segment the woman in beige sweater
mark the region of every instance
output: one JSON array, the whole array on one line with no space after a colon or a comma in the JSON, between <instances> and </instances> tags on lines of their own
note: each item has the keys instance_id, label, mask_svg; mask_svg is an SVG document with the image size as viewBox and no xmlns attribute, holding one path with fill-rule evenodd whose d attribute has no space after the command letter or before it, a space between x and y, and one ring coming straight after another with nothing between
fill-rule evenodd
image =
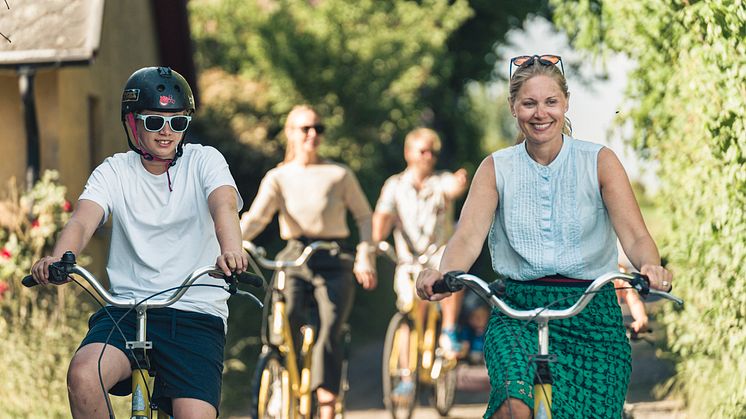
<instances>
[{"instance_id":1,"label":"woman in beige sweater","mask_svg":"<svg viewBox=\"0 0 746 419\"><path fill-rule=\"evenodd\" d=\"M261 183L258 193L249 210L240 219L244 239L253 240L279 212L280 237L289 243L277 258L289 260L295 259L306 245L315 240L339 241L341 246L350 233L347 224L347 210L351 212L356 222L360 240L354 257L348 252L332 255L324 251L316 253L306 266L290 272L286 288L287 307L293 329L299 331L305 319L304 289L310 284L319 308L319 328L318 341L314 348L312 382L319 402L321 418L331 418L340 382L342 357L341 344L341 326L346 322L352 307L355 288L353 277L367 290L375 289L377 282L371 242L371 208L354 174L347 166L321 158L317 152L324 130L317 112L309 106L301 105L293 108L287 117L284 129L288 142L285 160L266 174Z\"/></svg>"}]
</instances>

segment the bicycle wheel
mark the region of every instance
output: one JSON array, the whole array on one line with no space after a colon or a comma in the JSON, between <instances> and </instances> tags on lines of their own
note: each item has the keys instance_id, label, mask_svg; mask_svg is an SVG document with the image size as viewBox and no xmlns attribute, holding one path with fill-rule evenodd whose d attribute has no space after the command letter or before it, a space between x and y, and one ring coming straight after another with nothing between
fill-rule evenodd
<instances>
[{"instance_id":1,"label":"bicycle wheel","mask_svg":"<svg viewBox=\"0 0 746 419\"><path fill-rule=\"evenodd\" d=\"M349 381L348 377L349 367L349 360L351 340L351 333L349 325L345 324L342 331L343 335L342 339L343 351L343 355L342 370L340 386L335 406L335 419L344 419L346 408L346 402L345 398L346 394L349 390Z\"/></svg>"},{"instance_id":2,"label":"bicycle wheel","mask_svg":"<svg viewBox=\"0 0 746 419\"><path fill-rule=\"evenodd\" d=\"M440 357L435 361L439 364L440 372L432 385L431 403L442 417L446 417L454 404L457 384L457 362L454 360L450 360Z\"/></svg>"},{"instance_id":3,"label":"bicycle wheel","mask_svg":"<svg viewBox=\"0 0 746 419\"><path fill-rule=\"evenodd\" d=\"M416 334L413 322L405 314L396 313L392 318L387 329L383 352L382 375L384 404L394 419L410 419L417 401L418 377L417 366L418 362ZM406 392L397 391L404 387L408 387Z\"/></svg>"},{"instance_id":4,"label":"bicycle wheel","mask_svg":"<svg viewBox=\"0 0 746 419\"><path fill-rule=\"evenodd\" d=\"M273 348L265 347L258 361L252 387L252 418L261 419L285 418L290 417L292 407L291 398L290 380L288 370L286 369L284 357Z\"/></svg>"}]
</instances>

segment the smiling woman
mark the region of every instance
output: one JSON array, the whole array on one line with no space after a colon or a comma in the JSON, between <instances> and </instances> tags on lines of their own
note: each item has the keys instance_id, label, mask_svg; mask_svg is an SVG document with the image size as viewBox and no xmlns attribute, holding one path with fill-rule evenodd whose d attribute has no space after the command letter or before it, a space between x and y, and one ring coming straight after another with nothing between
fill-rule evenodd
<instances>
[{"instance_id":1,"label":"smiling woman","mask_svg":"<svg viewBox=\"0 0 746 419\"><path fill-rule=\"evenodd\" d=\"M549 140L560 138L563 133L569 136L572 132L571 124L566 114L569 109L569 93L566 81L563 75L555 65L562 62L560 56L547 56L556 57L556 61L542 59L538 56L528 59L523 59L530 56L520 56L511 59L511 71L513 65L517 65L520 71L512 72L509 90L509 101L512 114L517 120L519 128L518 141L522 141L531 136L533 140L548 142ZM549 151L549 155L556 155L558 151L555 143L555 149Z\"/></svg>"},{"instance_id":2,"label":"smiling woman","mask_svg":"<svg viewBox=\"0 0 746 419\"><path fill-rule=\"evenodd\" d=\"M512 308L528 310L554 303L564 304L597 277L617 268L617 236L634 267L649 277L652 287L666 291L670 289L671 274L661 266L658 250L646 228L625 171L614 153L601 145L572 138L566 114L569 107L569 93L564 75L557 65L562 60L533 55L511 60L511 67L518 66L511 76L508 102L520 129L519 144L495 152L483 160L475 175L455 233L446 248L438 271L424 270L417 281L417 292L423 299L440 300L449 294L434 293L432 286L445 272L469 270L476 259L488 234L493 268L497 276L506 280L506 295ZM552 408L557 417L620 417L630 375L630 348L612 286L588 305L590 315L582 321L560 320L551 331L558 368L552 368ZM530 418L533 404L532 376L527 357L517 347L535 350L536 336L521 322L494 311L485 340L485 354L492 390L485 418ZM594 371L606 371L605 378L594 376Z\"/></svg>"},{"instance_id":3,"label":"smiling woman","mask_svg":"<svg viewBox=\"0 0 746 419\"><path fill-rule=\"evenodd\" d=\"M311 387L315 390L319 404L319 418L326 419L333 417L335 402L340 391L343 357L343 327L352 310L355 290L355 279L367 290L375 289L377 280L371 250L371 209L355 175L349 167L323 158L317 153L325 128L318 113L307 104L294 107L287 116L284 133L287 138L287 148L284 161L265 175L250 209L241 218L243 237L252 241L271 221L275 213L279 213L280 236L289 243L277 258L283 260L295 260L307 244L317 240L338 242L342 249L348 248L346 240L350 233L347 223L347 211L351 213L356 223L360 239L355 256L346 251L337 253L324 252L315 254L304 268L288 273L285 286L286 306L294 330L300 330L307 310L305 290L310 286L319 308L318 340L313 350Z\"/></svg>"}]
</instances>

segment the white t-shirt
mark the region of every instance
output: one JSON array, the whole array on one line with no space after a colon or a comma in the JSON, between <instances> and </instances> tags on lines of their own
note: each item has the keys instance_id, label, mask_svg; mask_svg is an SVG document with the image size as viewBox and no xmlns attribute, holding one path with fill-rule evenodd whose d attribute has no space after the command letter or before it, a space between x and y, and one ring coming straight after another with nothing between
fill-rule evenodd
<instances>
[{"instance_id":1,"label":"white t-shirt","mask_svg":"<svg viewBox=\"0 0 746 419\"><path fill-rule=\"evenodd\" d=\"M237 208L242 208L243 203L224 157L213 147L185 143L183 154L169 170L173 191L169 191L168 174L153 175L144 168L139 155L133 151L117 154L106 159L91 175L80 198L97 203L104 211L103 223L112 215L112 234L107 269L111 287L110 292L119 297L141 300L166 289L180 285L187 276L196 269L208 265L214 265L220 250L208 204L208 195L220 186L229 185L236 189ZM191 287L180 300L170 307L182 310L211 314L226 319L228 315L227 299L229 295L226 291L211 287ZM205 275L194 283L224 285L224 280ZM154 300L167 299L173 292L167 292Z\"/></svg>"}]
</instances>

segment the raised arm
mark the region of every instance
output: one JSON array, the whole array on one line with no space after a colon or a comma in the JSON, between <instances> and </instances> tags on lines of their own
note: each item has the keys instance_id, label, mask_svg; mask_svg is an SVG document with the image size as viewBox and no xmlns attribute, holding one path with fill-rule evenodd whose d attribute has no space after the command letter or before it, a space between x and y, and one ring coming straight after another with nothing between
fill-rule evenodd
<instances>
[{"instance_id":1,"label":"raised arm","mask_svg":"<svg viewBox=\"0 0 746 419\"><path fill-rule=\"evenodd\" d=\"M354 268L354 273L358 282L367 290L375 289L377 285L377 279L374 261L374 255L375 247L372 240L372 215L369 202L364 194L356 177L351 171L348 171L345 180L345 191L344 196L345 204L352 214L357 225L360 242L357 247Z\"/></svg>"},{"instance_id":2,"label":"raised arm","mask_svg":"<svg viewBox=\"0 0 746 419\"><path fill-rule=\"evenodd\" d=\"M615 154L609 148L602 148L598 156L598 174L602 197L617 235L625 253L635 268L650 278L651 286L660 290L669 291L672 278L671 273L662 267L659 252L645 224L625 170Z\"/></svg>"},{"instance_id":3,"label":"raised arm","mask_svg":"<svg viewBox=\"0 0 746 419\"><path fill-rule=\"evenodd\" d=\"M83 250L102 221L104 214L103 208L93 201L84 199L78 201L77 206L70 219L66 224L56 242L51 256L43 257L34 263L31 270L31 273L36 281L41 284L47 284L49 277L49 265L54 262L59 261L64 252L69 250L76 254Z\"/></svg>"},{"instance_id":4,"label":"raised arm","mask_svg":"<svg viewBox=\"0 0 746 419\"><path fill-rule=\"evenodd\" d=\"M417 280L417 293L421 299L435 301L440 300L451 294L433 294L432 287L433 283L442 277L441 273L455 270L468 271L481 252L486 237L493 219L498 204L498 200L493 159L489 156L482 161L476 172L463 207L455 232L447 245L438 271L427 269L420 274Z\"/></svg>"},{"instance_id":5,"label":"raised arm","mask_svg":"<svg viewBox=\"0 0 746 419\"><path fill-rule=\"evenodd\" d=\"M466 192L468 184L467 172L464 168L460 168L450 176L445 186L445 191L446 195L450 200L454 200L460 197Z\"/></svg>"},{"instance_id":6,"label":"raised arm","mask_svg":"<svg viewBox=\"0 0 746 419\"><path fill-rule=\"evenodd\" d=\"M214 223L217 239L220 246L221 254L217 259L216 264L226 275L231 275L232 272L243 272L248 267L248 259L246 254L242 247L242 239L239 224L237 204L236 196L237 192L232 186L227 185L223 185L211 192L208 198L208 206Z\"/></svg>"},{"instance_id":7,"label":"raised arm","mask_svg":"<svg viewBox=\"0 0 746 419\"><path fill-rule=\"evenodd\" d=\"M375 244L383 240L384 240L388 237L392 230L395 218L393 214L389 213L377 211L373 213L372 224L372 239Z\"/></svg>"}]
</instances>

